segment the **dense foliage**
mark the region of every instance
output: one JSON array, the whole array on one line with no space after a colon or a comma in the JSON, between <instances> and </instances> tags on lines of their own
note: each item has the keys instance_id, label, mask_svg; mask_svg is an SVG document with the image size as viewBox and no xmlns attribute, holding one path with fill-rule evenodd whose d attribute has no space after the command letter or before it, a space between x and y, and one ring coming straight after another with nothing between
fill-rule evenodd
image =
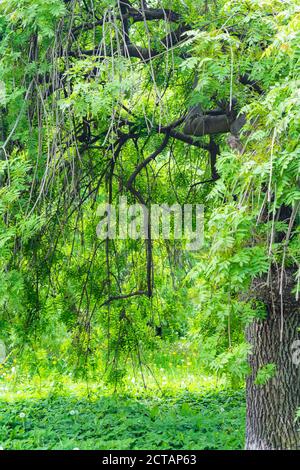
<instances>
[{"instance_id":1,"label":"dense foliage","mask_svg":"<svg viewBox=\"0 0 300 470\"><path fill-rule=\"evenodd\" d=\"M278 272L278 292L284 309L283 285L287 276L293 281L293 301L299 305L300 271L299 209L300 49L300 1L260 0L184 0L137 2L97 0L3 0L0 4L0 214L0 337L7 349L7 359L3 367L10 370L16 357L19 373L45 377L52 373L68 374L71 370L93 381L103 376L107 382L119 387L132 369L146 381L152 374L152 352L163 347L173 348L180 340L196 358L200 371L225 376L234 387L242 384L248 372L247 356L251 349L244 337L244 329L254 318L266 318L265 296L252 295L254 281ZM99 220L96 208L103 202L117 203L121 194L131 203L158 204L205 204L205 245L195 253L185 249L185 242L168 240L100 240L95 233ZM239 115L246 118L242 129L196 133L188 130L194 116L224 116L232 124ZM268 364L258 374L257 383L264 383L275 373L276 365ZM181 444L163 441L161 446L194 446L186 436ZM199 447L219 447L218 438L211 437ZM145 445L129 436L125 447ZM47 445L34 437L37 446Z\"/></svg>"},{"instance_id":2,"label":"dense foliage","mask_svg":"<svg viewBox=\"0 0 300 470\"><path fill-rule=\"evenodd\" d=\"M19 399L13 403L9 402L1 402L2 418L0 422L0 436L1 446L5 449L23 450L30 449L62 449L69 450L78 449L82 450L105 449L113 450L134 449L237 449L243 448L244 407L243 392L222 392L217 393L209 392L204 395L185 393L179 396L168 395L162 398L150 396L137 398L131 396L119 397L103 396L96 401L76 396L52 396L45 398Z\"/></svg>"}]
</instances>

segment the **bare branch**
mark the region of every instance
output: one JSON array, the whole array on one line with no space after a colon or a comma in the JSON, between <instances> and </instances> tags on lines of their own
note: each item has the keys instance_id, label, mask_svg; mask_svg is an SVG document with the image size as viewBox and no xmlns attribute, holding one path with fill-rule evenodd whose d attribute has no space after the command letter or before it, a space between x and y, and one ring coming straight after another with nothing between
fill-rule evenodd
<instances>
[{"instance_id":1,"label":"bare branch","mask_svg":"<svg viewBox=\"0 0 300 470\"><path fill-rule=\"evenodd\" d=\"M142 162L138 165L136 169L132 174L128 180L126 185L127 189L131 188L137 176L142 170L144 168L153 160L164 150L168 143L170 137L170 133L167 133L163 141L159 147L148 157Z\"/></svg>"}]
</instances>

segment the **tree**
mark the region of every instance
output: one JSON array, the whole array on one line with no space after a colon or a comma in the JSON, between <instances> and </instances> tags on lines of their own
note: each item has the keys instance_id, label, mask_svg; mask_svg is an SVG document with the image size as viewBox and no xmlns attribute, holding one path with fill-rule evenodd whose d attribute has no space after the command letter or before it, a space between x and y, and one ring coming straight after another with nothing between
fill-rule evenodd
<instances>
[{"instance_id":1,"label":"tree","mask_svg":"<svg viewBox=\"0 0 300 470\"><path fill-rule=\"evenodd\" d=\"M131 346L140 352L136 335L156 292L154 267L158 252L149 233L141 256L141 242L118 244L92 240L96 222L94 207L106 193L110 204L120 193L146 205L156 201L206 202L208 224L208 249L202 253L200 262L192 261L199 285L214 297L203 295L201 306L210 310L212 322L218 321L218 309L229 334L229 352L234 350L232 324L247 325L247 337L252 346L249 362L251 370L247 383L247 447L259 449L299 448L299 437L295 417L300 398L299 368L292 362L291 347L297 338L299 323L299 211L298 90L299 68L298 28L299 24L298 1L289 6L278 0L260 2L204 1L160 2L55 0L46 3L39 0L9 1L2 4L1 31L1 75L8 91L2 105L1 183L3 187L2 226L4 250L1 256L3 281L12 300L22 294L20 305L3 303L8 310L23 311L17 328L30 327L49 315L49 299L51 295L65 313L86 356L93 346L91 335L92 326L98 325L102 310L107 309L105 324L108 341L108 361L118 370L120 346L126 356ZM134 329L127 301L135 302L140 314ZM130 274L127 268L131 253L140 254ZM267 317L257 318L260 300L267 307ZM249 350L244 345L237 347L238 355L245 355ZM97 284L95 272L101 272ZM65 268L74 254L76 258Z\"/></svg>"}]
</instances>

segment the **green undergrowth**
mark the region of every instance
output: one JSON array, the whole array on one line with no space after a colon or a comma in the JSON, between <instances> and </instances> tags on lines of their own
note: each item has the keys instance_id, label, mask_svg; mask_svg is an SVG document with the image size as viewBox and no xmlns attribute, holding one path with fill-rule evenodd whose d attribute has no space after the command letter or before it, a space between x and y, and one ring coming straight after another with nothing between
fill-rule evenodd
<instances>
[{"instance_id":1,"label":"green undergrowth","mask_svg":"<svg viewBox=\"0 0 300 470\"><path fill-rule=\"evenodd\" d=\"M26 449L105 449L109 450L140 449L242 449L244 444L244 432L245 408L244 391L235 391L228 389L214 391L209 389L196 392L185 390L173 392L163 391L154 393L145 391L137 397L133 394L115 394L91 391L89 397L75 388L68 394L58 395L54 393L38 393L28 398L29 392L10 393L9 397L2 393L0 397L0 448L21 450Z\"/></svg>"},{"instance_id":2,"label":"green undergrowth","mask_svg":"<svg viewBox=\"0 0 300 470\"><path fill-rule=\"evenodd\" d=\"M245 398L243 389L232 389L230 382L225 377L207 374L199 365L198 355L180 341L170 347L158 349L148 360L152 367L143 367L143 374L138 370L129 367L126 375L117 387L107 381L100 369L97 376L88 380L79 379L62 359L39 367L30 375L23 364L16 360L9 360L0 367L0 447L4 449L105 449L109 450L138 449L241 449L244 445Z\"/></svg>"}]
</instances>

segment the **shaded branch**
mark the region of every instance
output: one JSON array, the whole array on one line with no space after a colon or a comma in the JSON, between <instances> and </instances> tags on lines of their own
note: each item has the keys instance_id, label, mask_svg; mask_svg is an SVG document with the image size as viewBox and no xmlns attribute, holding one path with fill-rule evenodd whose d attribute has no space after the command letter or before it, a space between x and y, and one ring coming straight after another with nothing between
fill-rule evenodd
<instances>
[{"instance_id":1,"label":"shaded branch","mask_svg":"<svg viewBox=\"0 0 300 470\"><path fill-rule=\"evenodd\" d=\"M248 74L244 74L239 76L239 80L241 84L248 86L253 89L253 90L259 94L263 94L263 91L257 81L251 79Z\"/></svg>"},{"instance_id":2,"label":"shaded branch","mask_svg":"<svg viewBox=\"0 0 300 470\"><path fill-rule=\"evenodd\" d=\"M133 23L138 22L158 20L164 20L170 22L179 22L181 18L179 14L169 9L145 9L141 11L135 8L129 7L127 6L126 11L122 12L118 18L119 20L122 17L127 20L132 20ZM93 29L97 27L101 27L106 22L110 20L105 16L96 21L85 22L77 26L72 29L72 34L75 34L79 31L88 31ZM120 4L124 4L126 2L120 2Z\"/></svg>"},{"instance_id":3,"label":"shaded branch","mask_svg":"<svg viewBox=\"0 0 300 470\"><path fill-rule=\"evenodd\" d=\"M161 8L161 9L150 8L144 9L141 11L134 8L128 8L127 14L134 22L138 22L146 20L148 21L157 20L163 20L171 22L179 22L181 17L179 14L170 9L165 9Z\"/></svg>"},{"instance_id":4,"label":"shaded branch","mask_svg":"<svg viewBox=\"0 0 300 470\"><path fill-rule=\"evenodd\" d=\"M132 188L133 183L135 180L138 174L153 160L164 150L168 143L170 137L170 133L167 133L163 141L159 147L148 157L142 162L138 165L136 169L132 174L128 180L126 184L126 189Z\"/></svg>"},{"instance_id":5,"label":"shaded branch","mask_svg":"<svg viewBox=\"0 0 300 470\"><path fill-rule=\"evenodd\" d=\"M213 116L207 115L202 115L196 114L188 118L185 124L184 129L184 133L188 135L199 136L209 135L230 132L230 127L231 123L229 118L226 114Z\"/></svg>"},{"instance_id":6,"label":"shaded branch","mask_svg":"<svg viewBox=\"0 0 300 470\"><path fill-rule=\"evenodd\" d=\"M114 301L127 299L130 298L137 296L148 296L148 292L147 291L140 290L127 294L122 294L115 296L109 297L106 301L102 303L100 307L102 307L108 305L112 302Z\"/></svg>"}]
</instances>

